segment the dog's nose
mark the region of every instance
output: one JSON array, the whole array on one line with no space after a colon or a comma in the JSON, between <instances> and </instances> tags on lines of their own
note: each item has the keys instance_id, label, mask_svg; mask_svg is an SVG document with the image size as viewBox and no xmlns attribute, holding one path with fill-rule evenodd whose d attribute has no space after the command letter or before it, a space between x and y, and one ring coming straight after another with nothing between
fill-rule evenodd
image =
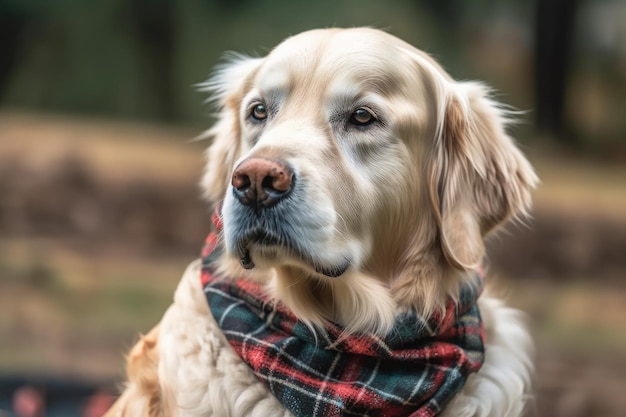
<instances>
[{"instance_id":1,"label":"dog's nose","mask_svg":"<svg viewBox=\"0 0 626 417\"><path fill-rule=\"evenodd\" d=\"M232 184L234 188L234 193L237 198L242 204L252 206L256 208L265 207L271 207L288 194L292 187L294 178L294 174L287 164L280 161L261 158L250 158L241 162L234 171L232 178Z\"/></svg>"}]
</instances>

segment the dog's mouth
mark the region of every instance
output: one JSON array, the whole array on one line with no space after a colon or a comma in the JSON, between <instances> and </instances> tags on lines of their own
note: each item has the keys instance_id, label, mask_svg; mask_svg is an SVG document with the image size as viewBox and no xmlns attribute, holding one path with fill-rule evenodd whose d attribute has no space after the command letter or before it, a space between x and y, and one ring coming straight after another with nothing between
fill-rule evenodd
<instances>
[{"instance_id":1,"label":"dog's mouth","mask_svg":"<svg viewBox=\"0 0 626 417\"><path fill-rule=\"evenodd\" d=\"M241 266L246 269L252 269L256 267L255 260L257 257L261 257L265 260L272 260L276 262L285 257L298 260L298 264L303 264L312 269L317 273L331 278L335 278L344 274L349 268L351 264L349 258L345 257L339 262L331 265L323 262L311 255L300 245L292 239L274 233L265 229L259 228L254 228L243 234L236 244L236 251L240 261Z\"/></svg>"}]
</instances>

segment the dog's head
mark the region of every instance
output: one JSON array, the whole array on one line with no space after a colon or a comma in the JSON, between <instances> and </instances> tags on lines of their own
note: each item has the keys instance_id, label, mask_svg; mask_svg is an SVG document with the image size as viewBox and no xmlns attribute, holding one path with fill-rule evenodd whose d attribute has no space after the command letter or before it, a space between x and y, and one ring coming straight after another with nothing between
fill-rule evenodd
<instances>
[{"instance_id":1,"label":"dog's head","mask_svg":"<svg viewBox=\"0 0 626 417\"><path fill-rule=\"evenodd\" d=\"M323 318L338 321L351 329L383 332L399 309L414 307L427 314L442 306L446 297L455 295L460 283L479 265L484 255L483 237L506 220L526 212L530 204L530 190L537 180L531 167L505 132L506 112L488 97L487 89L479 83L453 81L429 56L392 36L376 29L317 29L287 39L264 58L233 57L204 85L219 106L218 123L208 132L212 139L203 186L207 196L214 203L223 200L224 242L228 259L224 261L224 271L235 275L244 272L227 261L234 260L268 283L268 289L304 319L318 324Z\"/></svg>"}]
</instances>

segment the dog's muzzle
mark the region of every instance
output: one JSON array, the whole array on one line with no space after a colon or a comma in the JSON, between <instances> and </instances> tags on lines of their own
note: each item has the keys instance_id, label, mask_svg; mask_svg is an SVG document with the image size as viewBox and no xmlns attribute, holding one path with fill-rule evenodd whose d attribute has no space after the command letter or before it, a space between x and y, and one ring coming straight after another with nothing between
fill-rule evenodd
<instances>
[{"instance_id":1,"label":"dog's muzzle","mask_svg":"<svg viewBox=\"0 0 626 417\"><path fill-rule=\"evenodd\" d=\"M282 199L289 194L293 187L295 179L294 173L287 163L276 160L261 158L248 158L240 163L235 170L232 177L232 184L235 196L240 203L253 208L257 211L273 206Z\"/></svg>"},{"instance_id":2,"label":"dog's muzzle","mask_svg":"<svg viewBox=\"0 0 626 417\"><path fill-rule=\"evenodd\" d=\"M293 171L286 162L265 158L248 158L241 162L234 171L231 181L235 198L243 205L252 208L258 217L260 211L273 206L289 194L293 187L295 178ZM242 248L240 262L245 269L251 269L255 267L247 248ZM256 235L265 235L263 232Z\"/></svg>"},{"instance_id":3,"label":"dog's muzzle","mask_svg":"<svg viewBox=\"0 0 626 417\"><path fill-rule=\"evenodd\" d=\"M336 256L331 262L318 258L319 248L305 239L318 231L319 227L315 217L307 214L303 209L305 204L296 183L296 171L288 162L277 159L250 157L238 164L234 171L231 179L233 204L229 205L231 249L239 258L239 262L244 269L252 269L256 267L254 256L269 257L275 260L275 255L278 254L297 259L313 268L317 273L333 278L343 275L351 265L350 256ZM251 254L252 247L258 250Z\"/></svg>"}]
</instances>

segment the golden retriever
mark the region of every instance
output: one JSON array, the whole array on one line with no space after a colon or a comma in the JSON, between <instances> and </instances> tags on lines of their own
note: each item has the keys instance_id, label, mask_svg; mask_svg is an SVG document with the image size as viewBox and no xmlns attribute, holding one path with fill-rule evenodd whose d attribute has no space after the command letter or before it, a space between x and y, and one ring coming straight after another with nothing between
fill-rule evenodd
<instances>
[{"instance_id":1,"label":"golden retriever","mask_svg":"<svg viewBox=\"0 0 626 417\"><path fill-rule=\"evenodd\" d=\"M459 302L461 289L476 276L485 255L484 237L508 220L525 215L531 203L530 192L538 181L532 168L505 131L509 114L489 96L489 90L480 83L454 81L430 56L391 35L373 28L311 30L285 40L262 59L235 55L201 88L210 92L219 109L216 125L206 133L212 140L202 187L214 208L220 205L223 224L218 243L224 251L214 263L214 272L227 279L255 280L276 305L281 305L313 330L323 332L329 322L342 329L342 337L361 335L381 339L394 330L394 320L409 310L425 321L446 311L448 301ZM211 313L200 282L202 265L196 261L186 270L171 305L158 326L141 339L128 355L126 389L107 416L288 416L292 415L233 349ZM484 290L477 302L484 329L484 363L441 408L423 415L503 417L523 415L532 377L532 343L519 312L509 308ZM362 415L391 415L373 411Z\"/></svg>"}]
</instances>

